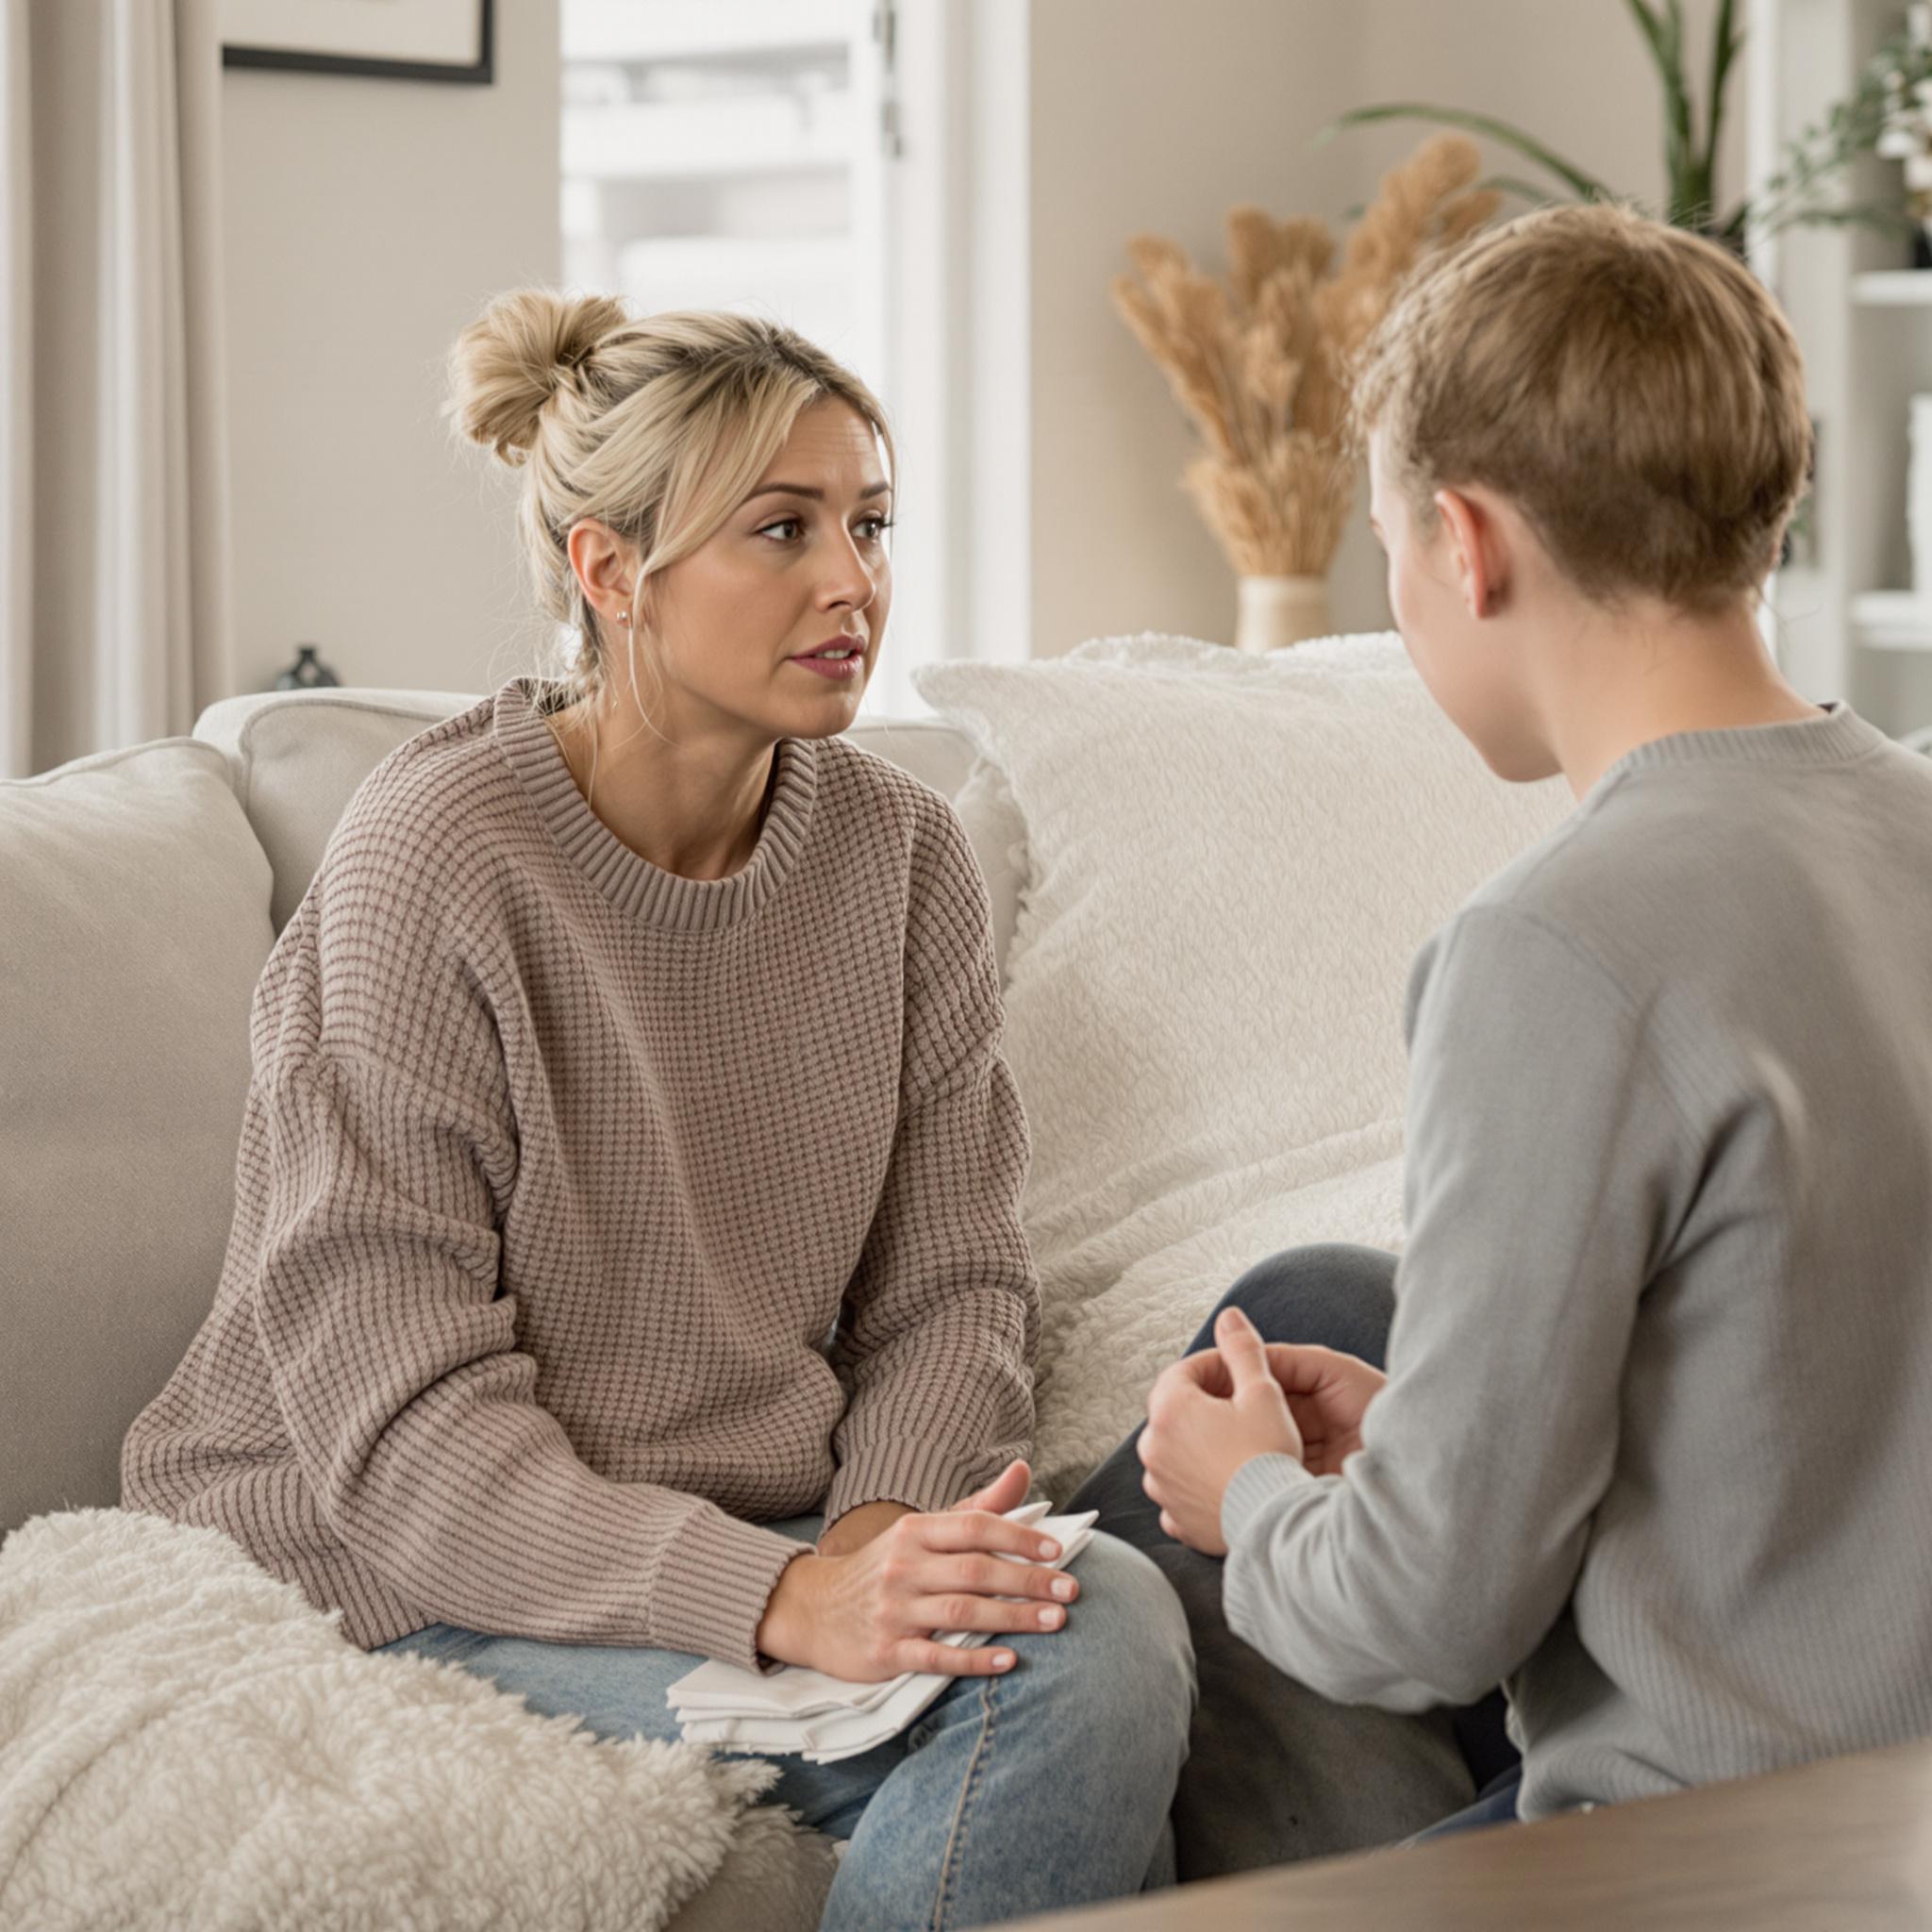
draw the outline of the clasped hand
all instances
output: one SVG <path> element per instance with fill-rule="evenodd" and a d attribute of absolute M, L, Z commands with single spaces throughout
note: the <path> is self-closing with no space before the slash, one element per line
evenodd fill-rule
<path fill-rule="evenodd" d="M 1076 1578 L 1038 1562 L 1059 1556 L 1058 1545 L 1037 1530 L 1006 1521 L 1004 1513 L 1024 1501 L 1030 1479 L 1027 1464 L 1015 1460 L 994 1482 L 942 1512 L 902 1514 L 855 1547 L 836 1538 L 787 1564 L 768 1602 L 756 1640 L 759 1652 L 781 1662 L 806 1664 L 846 1681 L 877 1683 L 911 1671 L 957 1675 L 995 1674 L 1012 1667 L 1013 1652 L 995 1645 L 963 1648 L 934 1641 L 935 1632 L 1037 1633 L 1060 1627 L 1078 1591 Z"/>
<path fill-rule="evenodd" d="M 1165 1533 L 1208 1556 L 1225 1556 L 1220 1510 L 1227 1485 L 1241 1467 L 1258 1454 L 1291 1455 L 1314 1474 L 1334 1474 L 1359 1446 L 1362 1417 L 1387 1377 L 1358 1358 L 1319 1346 L 1266 1344 L 1240 1308 L 1229 1307 L 1215 1321 L 1216 1347 L 1188 1356 L 1162 1373 L 1148 1395 L 1148 1422 L 1138 1442 L 1145 1493 L 1159 1508 Z"/>

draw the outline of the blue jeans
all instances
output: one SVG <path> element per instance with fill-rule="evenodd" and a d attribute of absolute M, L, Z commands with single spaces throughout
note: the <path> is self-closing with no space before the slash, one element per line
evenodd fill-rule
<path fill-rule="evenodd" d="M 1334 1703 L 1283 1674 L 1228 1628 L 1222 1600 L 1223 1563 L 1168 1538 L 1142 1489 L 1135 1429 L 1066 1505 L 1100 1510 L 1098 1526 L 1147 1552 L 1172 1584 L 1189 1616 L 1199 1677 L 1198 1707 L 1174 1807 L 1177 1875 L 1182 1882 L 1390 1844 L 1463 1813 L 1474 1795 L 1517 1761 L 1504 1730 L 1500 1691 L 1467 1708 L 1411 1715 Z M 1216 1307 L 1238 1304 L 1268 1341 L 1324 1344 L 1381 1366 L 1393 1312 L 1394 1255 L 1343 1242 L 1303 1246 L 1270 1257 L 1243 1274 Z M 1211 1314 L 1188 1352 L 1214 1345 Z"/>
<path fill-rule="evenodd" d="M 848 1842 L 821 1923 L 824 1928 L 952 1929 L 1121 1896 L 1173 1881 L 1173 1841 L 1167 1815 L 1187 1741 L 1195 1681 L 1185 1616 L 1155 1565 L 1135 1549 L 1098 1534 L 1074 1563 L 1082 1589 L 1061 1630 L 1000 1639 L 1019 1659 L 1008 1674 L 958 1679 L 907 1733 L 863 1755 L 824 1766 L 778 1757 L 781 1776 L 767 1800 L 791 1807 L 806 1824 Z M 702 1658 L 662 1650 L 563 1644 L 480 1634 L 439 1624 L 384 1647 L 451 1661 L 495 1683 L 545 1715 L 574 1714 L 601 1738 L 680 1736 L 665 1691 Z M 809 1516 L 770 1525 L 804 1542 L 816 1540 L 821 1519 Z"/>

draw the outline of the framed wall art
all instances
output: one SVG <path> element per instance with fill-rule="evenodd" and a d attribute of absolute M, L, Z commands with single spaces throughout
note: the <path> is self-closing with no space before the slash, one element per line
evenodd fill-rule
<path fill-rule="evenodd" d="M 224 66 L 489 85 L 492 79 L 492 0 L 220 0 Z"/>

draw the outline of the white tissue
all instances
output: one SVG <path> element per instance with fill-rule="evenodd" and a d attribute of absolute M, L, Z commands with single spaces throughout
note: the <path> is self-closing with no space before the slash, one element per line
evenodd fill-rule
<path fill-rule="evenodd" d="M 955 1679 L 941 1673 L 908 1674 L 880 1683 L 851 1683 L 802 1666 L 786 1666 L 766 1674 L 709 1660 L 668 1688 L 667 1697 L 687 1740 L 730 1751 L 803 1756 L 808 1762 L 828 1763 L 867 1751 L 905 1730 Z M 1041 1567 L 1066 1568 L 1089 1542 L 1097 1511 L 1051 1518 L 1043 1501 L 1005 1512 L 1008 1521 L 1036 1528 L 1060 1544 L 1060 1557 Z M 936 1641 L 958 1647 L 976 1647 L 991 1641 L 991 1633 L 953 1632 L 938 1634 Z M 1024 1562 L 1029 1559 L 1000 1553 L 1003 1560 Z"/>

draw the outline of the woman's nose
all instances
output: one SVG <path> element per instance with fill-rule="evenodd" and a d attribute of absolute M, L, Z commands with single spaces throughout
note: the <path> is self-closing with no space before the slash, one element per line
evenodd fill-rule
<path fill-rule="evenodd" d="M 846 603 L 856 609 L 869 605 L 876 594 L 877 585 L 873 575 L 861 565 L 851 575 L 841 573 L 828 586 L 831 603 Z"/>

